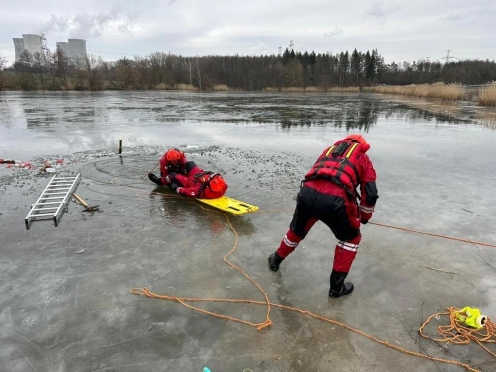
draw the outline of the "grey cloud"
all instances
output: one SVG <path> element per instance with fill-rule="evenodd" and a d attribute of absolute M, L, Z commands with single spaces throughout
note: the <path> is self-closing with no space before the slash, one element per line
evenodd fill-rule
<path fill-rule="evenodd" d="M 475 10 L 475 15 L 478 16 L 486 16 L 492 17 L 496 16 L 496 5 L 489 7 L 481 7 Z"/>
<path fill-rule="evenodd" d="M 388 16 L 398 11 L 398 7 L 396 6 L 385 6 L 381 3 L 376 3 L 366 12 L 365 16 L 367 17 L 384 19 Z"/>
<path fill-rule="evenodd" d="M 178 1 L 179 0 L 169 0 L 168 3 L 169 6 L 173 5 L 174 3 Z"/>
<path fill-rule="evenodd" d="M 455 22 L 473 18 L 481 19 L 479 18 L 484 17 L 496 17 L 496 6 L 491 7 L 479 7 L 467 9 L 463 11 L 453 11 L 446 13 L 439 17 L 439 21 L 448 21 Z"/>
<path fill-rule="evenodd" d="M 462 12 L 456 11 L 452 11 L 454 12 L 450 12 L 440 17 L 440 20 L 453 21 L 458 21 L 466 17 Z"/>
<path fill-rule="evenodd" d="M 342 28 L 337 26 L 333 30 L 324 34 L 324 38 L 331 38 L 335 36 L 338 36 L 343 35 L 344 32 Z"/>

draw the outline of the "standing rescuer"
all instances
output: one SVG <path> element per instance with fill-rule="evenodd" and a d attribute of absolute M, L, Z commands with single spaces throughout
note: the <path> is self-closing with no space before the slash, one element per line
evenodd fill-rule
<path fill-rule="evenodd" d="M 280 264 L 298 245 L 305 237 L 314 224 L 319 220 L 327 225 L 338 240 L 335 250 L 333 268 L 330 278 L 330 285 L 329 296 L 334 298 L 350 294 L 354 289 L 353 283 L 345 281 L 357 252 L 361 240 L 360 223 L 366 224 L 372 216 L 378 195 L 376 184 L 376 174 L 371 161 L 366 153 L 371 147 L 362 136 L 357 134 L 350 134 L 343 140 L 338 141 L 324 151 L 302 181 L 302 186 L 297 196 L 297 204 L 289 229 L 281 242 L 277 251 L 269 256 L 269 268 L 273 271 L 278 271 Z M 356 190 L 359 186 L 361 195 Z"/>

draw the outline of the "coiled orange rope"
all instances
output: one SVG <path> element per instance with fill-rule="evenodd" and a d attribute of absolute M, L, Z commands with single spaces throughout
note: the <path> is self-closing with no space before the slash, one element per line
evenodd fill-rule
<path fill-rule="evenodd" d="M 438 342 L 449 342 L 455 344 L 468 344 L 472 341 L 476 342 L 487 352 L 491 355 L 496 358 L 496 354 L 488 349 L 483 343 L 496 343 L 496 326 L 488 317 L 483 328 L 479 330 L 462 325 L 457 320 L 457 313 L 460 309 L 453 307 L 449 307 L 447 312 L 443 312 L 432 314 L 422 325 L 419 330 L 419 333 L 425 338 Z M 438 333 L 444 338 L 434 338 L 426 335 L 423 331 L 424 327 L 434 318 L 439 316 L 449 316 L 450 325 L 444 326 L 438 326 Z"/>
<path fill-rule="evenodd" d="M 473 372 L 478 372 L 480 371 L 467 364 L 456 361 L 439 358 L 411 351 L 393 344 L 387 341 L 381 340 L 371 335 L 335 320 L 318 315 L 306 310 L 274 303 L 269 303 L 270 306 L 276 307 L 297 312 L 302 314 L 307 315 L 319 320 L 339 326 L 361 335 L 378 343 L 408 355 L 416 356 L 425 359 L 459 366 Z M 216 317 L 241 323 L 259 328 L 258 324 L 254 324 L 235 318 L 210 312 L 185 304 L 185 302 L 215 302 L 238 303 L 246 303 L 258 305 L 266 305 L 266 302 L 250 300 L 224 299 L 215 299 L 183 298 L 173 296 L 161 295 L 151 292 L 146 288 L 135 288 L 131 289 L 131 293 L 144 296 L 150 298 L 162 299 L 167 300 L 172 300 L 180 303 L 187 307 Z M 427 335 L 423 337 L 429 338 Z"/>

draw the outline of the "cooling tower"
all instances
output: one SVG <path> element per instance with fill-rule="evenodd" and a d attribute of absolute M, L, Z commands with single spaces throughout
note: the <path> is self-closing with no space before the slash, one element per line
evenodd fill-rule
<path fill-rule="evenodd" d="M 56 42 L 56 46 L 60 48 L 65 57 L 70 59 L 71 58 L 69 44 L 68 42 Z"/>
<path fill-rule="evenodd" d="M 13 38 L 15 49 L 15 62 L 19 61 L 21 53 L 24 51 L 24 42 L 22 38 Z"/>
<path fill-rule="evenodd" d="M 22 37 L 23 37 L 24 49 L 27 50 L 33 55 L 38 51 L 41 55 L 42 53 L 42 36 L 40 35 L 28 34 L 23 34 Z"/>
<path fill-rule="evenodd" d="M 72 61 L 76 61 L 79 58 L 85 58 L 87 57 L 86 48 L 86 40 L 82 39 L 68 39 L 69 48 L 70 52 L 70 57 Z"/>

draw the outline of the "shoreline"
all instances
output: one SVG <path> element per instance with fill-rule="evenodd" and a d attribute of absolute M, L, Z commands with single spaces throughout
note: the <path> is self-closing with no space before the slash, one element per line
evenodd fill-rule
<path fill-rule="evenodd" d="M 2 89 L 0 92 L 74 92 L 104 91 L 106 92 L 121 91 L 167 91 L 190 92 L 202 92 L 206 93 L 219 92 L 233 92 L 248 93 L 252 92 L 269 93 L 376 93 L 380 94 L 411 97 L 440 99 L 444 101 L 458 101 L 477 102 L 479 106 L 496 106 L 496 83 L 493 83 L 481 86 L 464 86 L 456 84 L 450 84 L 436 83 L 434 84 L 428 84 L 393 86 L 385 85 L 381 86 L 361 87 L 357 86 L 351 87 L 320 87 L 316 86 L 298 87 L 266 87 L 261 90 L 243 90 L 231 88 L 226 85 L 215 85 L 212 89 L 206 90 L 201 90 L 191 85 L 179 84 L 172 86 L 161 85 L 151 89 L 115 89 L 107 87 L 99 90 L 85 89 L 36 90 L 8 89 Z"/>

